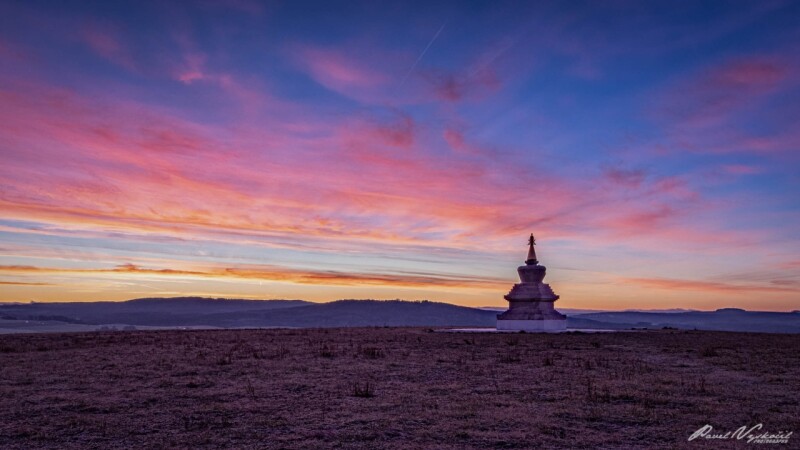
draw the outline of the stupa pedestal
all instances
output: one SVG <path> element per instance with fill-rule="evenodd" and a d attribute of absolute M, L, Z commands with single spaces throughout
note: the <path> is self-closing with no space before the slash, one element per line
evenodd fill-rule
<path fill-rule="evenodd" d="M 559 298 L 548 285 L 542 282 L 546 272 L 546 268 L 538 263 L 534 248 L 535 240 L 532 234 L 529 240 L 529 251 L 525 264 L 517 269 L 521 282 L 514 285 L 510 292 L 503 297 L 509 302 L 509 309 L 498 315 L 496 329 L 501 330 L 544 331 L 557 331 L 566 329 L 566 316 L 560 313 L 554 309 L 554 302 Z"/>

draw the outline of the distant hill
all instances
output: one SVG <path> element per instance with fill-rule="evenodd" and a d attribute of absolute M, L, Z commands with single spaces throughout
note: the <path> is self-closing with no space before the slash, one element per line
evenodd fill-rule
<path fill-rule="evenodd" d="M 346 327 L 369 326 L 493 326 L 497 312 L 427 301 L 415 302 L 410 301 L 344 300 L 327 303 L 314 303 L 298 300 L 234 300 L 185 297 L 181 298 L 156 298 L 138 299 L 120 302 L 0 304 L 0 316 L 6 319 L 45 321 L 49 320 L 75 324 L 91 324 L 95 325 L 114 324 L 152 326 L 206 326 L 231 328 L 250 327 Z"/>
<path fill-rule="evenodd" d="M 573 316 L 577 319 L 594 321 L 609 326 L 613 325 L 629 327 L 656 328 L 669 327 L 684 329 L 692 329 L 726 331 L 772 332 L 781 333 L 800 333 L 800 314 L 793 312 L 771 312 L 751 311 L 735 308 L 726 308 L 713 311 L 697 311 L 664 313 L 652 312 L 634 312 L 630 311 L 589 313 Z"/>
<path fill-rule="evenodd" d="M 428 301 L 414 301 L 342 300 L 326 303 L 315 303 L 299 300 L 253 300 L 184 297 L 180 298 L 148 298 L 119 302 L 0 304 L 0 333 L 4 330 L 59 330 L 84 330 L 93 326 L 122 325 L 148 327 L 209 327 L 232 328 L 283 327 L 349 327 L 382 326 L 491 327 L 495 325 L 497 311 L 483 308 L 472 308 Z M 639 328 L 658 329 L 666 327 L 685 329 L 789 333 L 800 333 L 800 313 L 747 311 L 734 308 L 727 308 L 714 311 L 600 311 L 588 312 L 568 311 L 568 328 L 585 329 L 624 329 Z"/>
<path fill-rule="evenodd" d="M 0 316 L 25 320 L 53 320 L 78 324 L 117 324 L 167 326 L 211 325 L 206 317 L 221 314 L 239 313 L 245 316 L 249 313 L 312 304 L 301 300 L 254 300 L 189 297 L 178 297 L 174 298 L 142 298 L 119 302 L 88 302 L 9 304 L 0 305 Z"/>
<path fill-rule="evenodd" d="M 388 301 L 366 300 L 342 300 L 334 302 L 315 304 L 256 313 L 244 319 L 237 314 L 224 314 L 215 316 L 223 326 L 281 326 L 304 327 L 352 327 L 375 326 L 494 326 L 497 312 L 489 311 L 443 303 L 424 301 L 416 302 L 396 300 Z"/>

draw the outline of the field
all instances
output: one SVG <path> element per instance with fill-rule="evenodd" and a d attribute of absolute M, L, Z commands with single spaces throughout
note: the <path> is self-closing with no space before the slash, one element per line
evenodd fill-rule
<path fill-rule="evenodd" d="M 419 328 L 356 328 L 352 329 L 317 329 L 107 332 L 0 336 L 0 448 L 127 448 L 131 447 L 324 448 L 729 448 L 733 442 L 686 441 L 693 432 L 708 423 L 721 432 L 763 422 L 765 431 L 800 431 L 800 335 L 782 335 L 664 330 L 643 332 L 543 334 L 479 334 L 441 333 Z M 800 435 L 791 437 L 789 447 L 800 444 Z"/>

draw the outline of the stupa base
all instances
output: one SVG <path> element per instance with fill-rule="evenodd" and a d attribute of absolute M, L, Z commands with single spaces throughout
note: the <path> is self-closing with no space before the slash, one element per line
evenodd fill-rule
<path fill-rule="evenodd" d="M 496 324 L 496 330 L 503 330 L 526 331 L 560 331 L 566 329 L 566 320 L 562 319 L 529 320 L 497 319 Z"/>

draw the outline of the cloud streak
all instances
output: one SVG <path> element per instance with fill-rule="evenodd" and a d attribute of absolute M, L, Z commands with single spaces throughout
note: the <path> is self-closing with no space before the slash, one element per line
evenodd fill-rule
<path fill-rule="evenodd" d="M 110 274 L 128 276 L 179 278 L 245 279 L 249 280 L 285 282 L 299 284 L 324 285 L 367 285 L 397 287 L 437 289 L 449 288 L 493 290 L 501 288 L 508 284 L 506 280 L 483 277 L 448 277 L 431 274 L 406 275 L 402 274 L 374 274 L 332 271 L 319 271 L 294 269 L 272 266 L 209 267 L 198 269 L 158 269 L 146 268 L 129 263 L 110 268 L 62 268 L 13 265 L 9 266 L 0 266 L 0 275 L 97 275 Z M 46 285 L 50 283 L 3 282 L 2 284 L 35 285 Z"/>
<path fill-rule="evenodd" d="M 781 294 L 788 293 L 795 294 L 800 293 L 800 286 L 786 285 L 788 286 L 753 284 L 727 283 L 710 281 L 687 280 L 677 279 L 655 278 L 626 278 L 624 282 L 637 284 L 642 286 L 666 290 L 674 290 L 717 293 L 722 294 L 732 294 L 751 295 L 755 293 L 759 293 L 772 294 L 777 293 Z"/>

